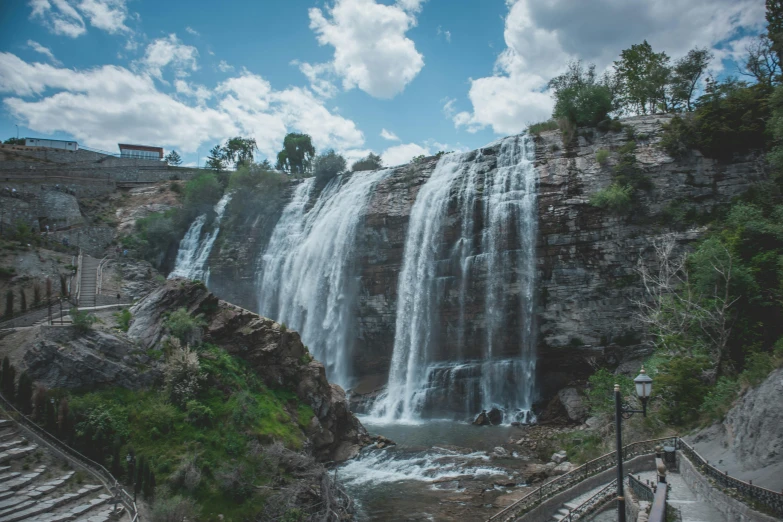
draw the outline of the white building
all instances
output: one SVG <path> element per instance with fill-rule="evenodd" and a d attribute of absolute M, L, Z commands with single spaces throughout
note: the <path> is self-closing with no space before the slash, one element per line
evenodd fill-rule
<path fill-rule="evenodd" d="M 31 147 L 40 147 L 58 149 L 74 151 L 78 150 L 78 143 L 74 141 L 57 140 L 49 139 L 25 138 L 25 145 Z"/>

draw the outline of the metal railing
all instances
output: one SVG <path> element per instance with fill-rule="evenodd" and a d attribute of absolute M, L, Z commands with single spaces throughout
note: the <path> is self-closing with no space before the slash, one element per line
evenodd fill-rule
<path fill-rule="evenodd" d="M 616 452 L 611 452 L 588 462 L 579 467 L 544 484 L 521 499 L 489 518 L 490 522 L 507 522 L 515 519 L 544 501 L 582 481 L 603 471 L 616 467 Z M 654 454 L 656 445 L 670 445 L 675 438 L 667 437 L 637 442 L 626 445 L 623 449 L 623 461 L 627 460 L 640 455 Z"/>
<path fill-rule="evenodd" d="M 4 397 L 0 394 L 0 405 L 5 411 L 10 419 L 24 429 L 27 429 L 51 449 L 77 462 L 101 482 L 107 489 L 118 493 L 121 501 L 131 514 L 132 522 L 138 522 L 140 519 L 137 506 L 132 495 L 119 485 L 119 481 L 102 465 L 90 459 L 64 443 L 37 425 L 20 412 Z"/>
<path fill-rule="evenodd" d="M 700 455 L 684 440 L 678 439 L 678 449 L 687 457 L 699 472 L 717 483 L 719 487 L 736 494 L 739 499 L 749 503 L 754 507 L 759 506 L 768 510 L 778 516 L 783 518 L 783 492 L 776 492 L 729 476 L 727 472 L 721 471 L 712 465 Z"/>
<path fill-rule="evenodd" d="M 605 486 L 592 496 L 574 509 L 569 511 L 569 514 L 560 519 L 560 522 L 576 522 L 584 517 L 593 513 L 608 501 L 615 497 L 616 491 L 616 479 Z"/>
<path fill-rule="evenodd" d="M 628 474 L 628 480 L 630 489 L 632 490 L 634 494 L 639 500 L 646 501 L 652 503 L 655 495 L 653 489 L 642 481 L 635 478 L 632 474 Z"/>

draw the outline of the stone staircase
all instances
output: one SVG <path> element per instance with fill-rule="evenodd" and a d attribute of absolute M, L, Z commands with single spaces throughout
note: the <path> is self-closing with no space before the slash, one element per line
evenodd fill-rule
<path fill-rule="evenodd" d="M 564 503 L 557 512 L 553 516 L 550 520 L 553 522 L 560 522 L 565 519 L 566 521 L 570 512 L 578 507 L 606 486 L 602 485 L 589 491 Z"/>
<path fill-rule="evenodd" d="M 105 522 L 127 518 L 123 505 L 118 503 L 116 511 L 113 497 L 105 487 L 84 471 L 71 469 L 68 463 L 42 447 L 26 440 L 18 431 L 15 424 L 6 419 L 0 419 L 0 522 L 59 522 L 70 521 Z"/>
<path fill-rule="evenodd" d="M 85 307 L 93 306 L 96 302 L 97 282 L 97 273 L 100 262 L 101 261 L 85 254 L 82 259 L 82 268 L 80 277 L 79 298 L 79 305 Z"/>

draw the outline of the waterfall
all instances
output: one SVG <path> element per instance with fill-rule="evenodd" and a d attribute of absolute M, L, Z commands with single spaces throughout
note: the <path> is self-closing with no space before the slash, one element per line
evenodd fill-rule
<path fill-rule="evenodd" d="M 536 221 L 536 175 L 533 165 L 533 143 L 526 135 L 507 138 L 476 152 L 442 156 L 429 179 L 421 189 L 411 211 L 399 280 L 394 346 L 387 390 L 373 405 L 372 416 L 381 421 L 415 421 L 423 416 L 448 411 L 464 414 L 497 407 L 505 411 L 506 419 L 529 420 L 534 390 L 535 355 L 534 304 Z M 440 314 L 447 298 L 457 295 L 457 328 Z M 483 336 L 468 327 L 467 306 L 478 310 L 483 328 Z M 495 169 L 490 169 L 490 148 L 497 148 Z M 449 230 L 458 230 L 457 239 L 449 242 Z M 483 282 L 483 291 L 476 292 L 473 284 Z"/>
<path fill-rule="evenodd" d="M 315 185 L 315 179 L 308 179 L 295 189 L 292 201 L 286 206 L 261 259 L 257 274 L 259 309 L 261 314 L 276 320 L 299 332 L 315 357 L 324 364 L 329 380 L 347 388 L 351 382 L 351 341 L 354 336 L 354 303 L 358 282 L 355 272 L 355 236 L 365 207 L 377 182 L 389 175 L 390 169 L 337 176 L 325 186 L 315 202 L 308 208 Z"/>
<path fill-rule="evenodd" d="M 191 225 L 180 243 L 174 268 L 168 277 L 181 277 L 193 280 L 202 280 L 208 284 L 209 272 L 207 262 L 213 246 L 220 230 L 219 226 L 228 204 L 231 198 L 231 194 L 225 194 L 214 207 L 215 216 L 212 231 L 205 234 L 203 238 L 201 236 L 202 230 L 207 218 L 206 214 L 199 215 Z"/>

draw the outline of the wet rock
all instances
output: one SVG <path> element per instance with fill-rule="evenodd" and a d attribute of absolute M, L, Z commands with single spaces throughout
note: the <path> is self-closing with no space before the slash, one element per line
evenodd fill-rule
<path fill-rule="evenodd" d="M 484 410 L 475 418 L 472 424 L 474 425 L 481 426 L 490 425 L 490 422 L 486 411 Z"/>
<path fill-rule="evenodd" d="M 558 391 L 558 397 L 566 412 L 567 416 L 570 421 L 580 423 L 584 421 L 588 412 L 587 407 L 583 398 L 576 388 L 572 387 L 568 387 Z"/>
<path fill-rule="evenodd" d="M 503 412 L 497 408 L 492 408 L 487 415 L 489 422 L 493 425 L 500 425 L 503 420 Z"/>
<path fill-rule="evenodd" d="M 524 474 L 526 483 L 532 483 L 541 481 L 546 479 L 549 475 L 554 466 L 550 467 L 546 465 L 542 464 L 529 464 L 526 469 Z"/>
<path fill-rule="evenodd" d="M 508 452 L 502 447 L 498 446 L 493 449 L 493 453 L 497 456 L 500 457 L 504 457 L 508 456 Z"/>

